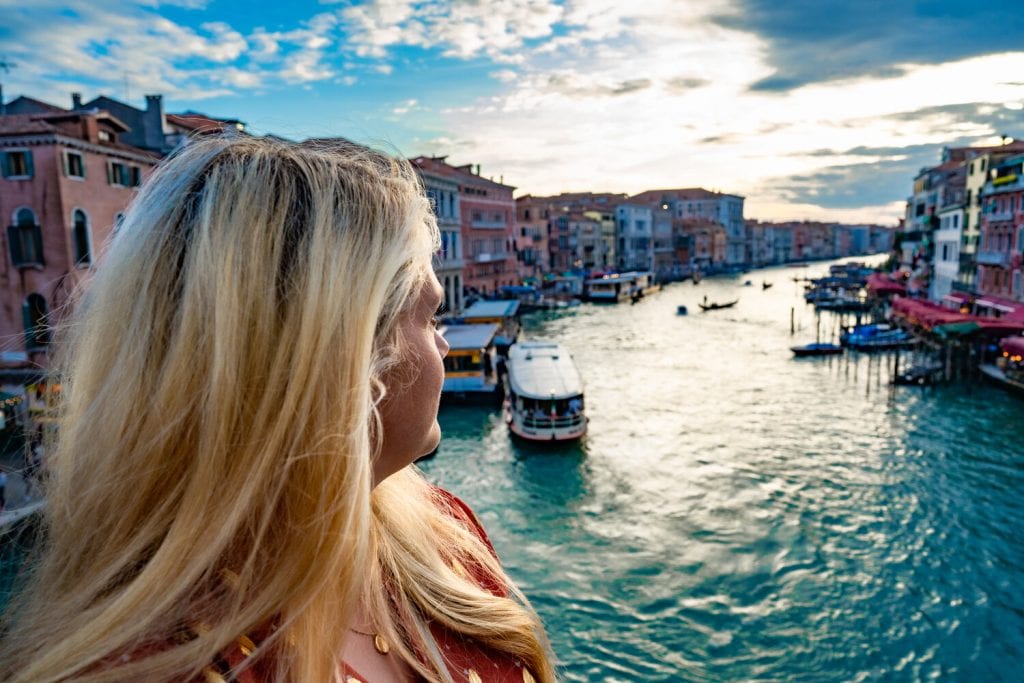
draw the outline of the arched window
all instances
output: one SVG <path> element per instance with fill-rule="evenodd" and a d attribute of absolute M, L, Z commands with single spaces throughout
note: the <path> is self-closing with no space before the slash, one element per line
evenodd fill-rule
<path fill-rule="evenodd" d="M 80 209 L 75 209 L 73 213 L 73 240 L 75 261 L 76 265 L 83 266 L 89 266 L 91 263 L 91 242 L 89 232 L 88 219 L 86 213 Z"/>
<path fill-rule="evenodd" d="M 15 267 L 44 266 L 41 229 L 37 222 L 35 213 L 29 208 L 23 207 L 15 212 L 12 225 L 8 226 L 8 242 L 12 261 Z"/>
<path fill-rule="evenodd" d="M 30 351 L 44 349 L 50 341 L 50 333 L 47 323 L 48 309 L 45 298 L 36 292 L 28 295 L 23 303 L 23 322 L 26 341 L 26 348 Z"/>

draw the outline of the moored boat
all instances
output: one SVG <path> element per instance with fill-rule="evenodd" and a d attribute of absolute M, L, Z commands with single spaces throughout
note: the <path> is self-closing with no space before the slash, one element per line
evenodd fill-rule
<path fill-rule="evenodd" d="M 794 346 L 790 348 L 796 357 L 830 356 L 842 354 L 844 348 L 837 344 L 817 342 L 799 346 Z"/>
<path fill-rule="evenodd" d="M 637 301 L 647 294 L 661 288 L 656 283 L 653 274 L 649 272 L 633 271 L 629 272 L 613 274 L 587 280 L 585 284 L 585 299 L 595 303 L 616 303 L 627 300 Z"/>
<path fill-rule="evenodd" d="M 442 327 L 440 331 L 449 346 L 449 351 L 444 360 L 445 376 L 441 395 L 446 398 L 485 402 L 498 401 L 500 381 L 497 370 L 497 354 L 495 346 L 495 340 L 498 330 L 497 323 L 470 325 L 451 325 Z"/>
<path fill-rule="evenodd" d="M 554 341 L 531 340 L 520 342 L 510 347 L 508 356 L 505 408 L 506 421 L 511 434 L 533 441 L 564 441 L 578 439 L 586 433 L 588 420 L 584 411 L 583 382 L 568 350 Z"/>
<path fill-rule="evenodd" d="M 521 325 L 519 317 L 520 304 L 519 300 L 482 300 L 473 304 L 464 311 L 460 317 L 465 324 L 494 324 L 498 325 L 494 343 L 499 355 L 505 355 L 509 347 L 517 340 Z"/>

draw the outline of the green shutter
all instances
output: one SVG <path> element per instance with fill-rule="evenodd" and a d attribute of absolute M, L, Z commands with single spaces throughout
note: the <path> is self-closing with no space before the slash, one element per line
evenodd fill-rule
<path fill-rule="evenodd" d="M 32 238 L 34 242 L 36 254 L 36 262 L 40 267 L 45 265 L 43 250 L 43 243 L 42 239 L 41 226 L 37 224 L 32 226 Z"/>
<path fill-rule="evenodd" d="M 10 171 L 9 152 L 2 152 L 0 155 L 0 165 L 2 165 L 2 174 L 5 178 L 11 175 Z"/>
<path fill-rule="evenodd" d="M 62 152 L 63 172 L 66 177 L 70 177 L 70 160 L 68 152 L 66 150 Z"/>
<path fill-rule="evenodd" d="M 22 303 L 23 325 L 26 347 L 29 350 L 36 348 L 34 332 L 31 317 L 31 313 L 28 300 L 27 299 Z"/>
<path fill-rule="evenodd" d="M 81 178 L 84 179 L 87 177 L 86 158 L 85 154 L 83 152 L 80 156 L 81 162 Z"/>
<path fill-rule="evenodd" d="M 24 152 L 26 160 L 26 175 L 33 178 L 34 174 L 33 155 L 31 150 L 25 150 Z"/>
<path fill-rule="evenodd" d="M 23 256 L 21 247 L 20 232 L 17 225 L 10 225 L 7 230 L 8 240 L 12 262 L 15 267 L 20 267 L 23 262 Z"/>
<path fill-rule="evenodd" d="M 113 163 L 109 159 L 106 164 L 107 181 L 109 185 L 114 185 L 113 167 Z"/>

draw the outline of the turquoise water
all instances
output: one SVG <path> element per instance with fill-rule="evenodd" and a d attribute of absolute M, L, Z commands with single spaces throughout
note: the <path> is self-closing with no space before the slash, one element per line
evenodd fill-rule
<path fill-rule="evenodd" d="M 570 347 L 586 383 L 590 431 L 583 443 L 551 449 L 512 442 L 496 410 L 445 406 L 440 417 L 444 435 L 437 456 L 421 464 L 429 477 L 468 501 L 478 512 L 509 572 L 521 585 L 546 623 L 566 681 L 987 681 L 1020 680 L 1024 664 L 1024 458 L 1020 443 L 1024 402 L 982 384 L 935 388 L 889 387 L 886 360 L 864 356 L 793 361 L 788 346 L 815 340 L 816 322 L 791 277 L 823 272 L 825 268 L 759 270 L 747 275 L 671 285 L 636 305 L 582 306 L 565 314 L 526 317 L 526 336 L 554 338 Z M 741 297 L 736 308 L 702 314 L 696 305 L 706 293 L 712 301 Z M 822 317 L 822 338 L 830 337 L 835 322 Z M 790 337 L 790 308 L 800 331 Z M 689 306 L 690 316 L 674 315 L 678 304 Z"/>

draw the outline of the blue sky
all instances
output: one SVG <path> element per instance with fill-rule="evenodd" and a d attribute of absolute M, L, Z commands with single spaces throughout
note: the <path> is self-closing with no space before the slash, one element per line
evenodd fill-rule
<path fill-rule="evenodd" d="M 6 98 L 24 94 L 66 106 L 74 90 L 88 99 L 104 93 L 142 106 L 143 94 L 163 93 L 168 112 L 191 110 L 244 120 L 251 131 L 292 137 L 343 136 L 409 156 L 446 153 L 454 163 L 480 163 L 483 172 L 535 195 L 580 190 L 634 192 L 661 187 L 702 186 L 747 196 L 747 217 L 895 222 L 918 168 L 936 163 L 943 144 L 993 144 L 1003 134 L 1024 138 L 1024 14 L 1017 3 L 884 0 L 441 0 L 241 2 L 236 0 L 0 1 L 0 55 L 17 65 L 1 76 Z"/>

